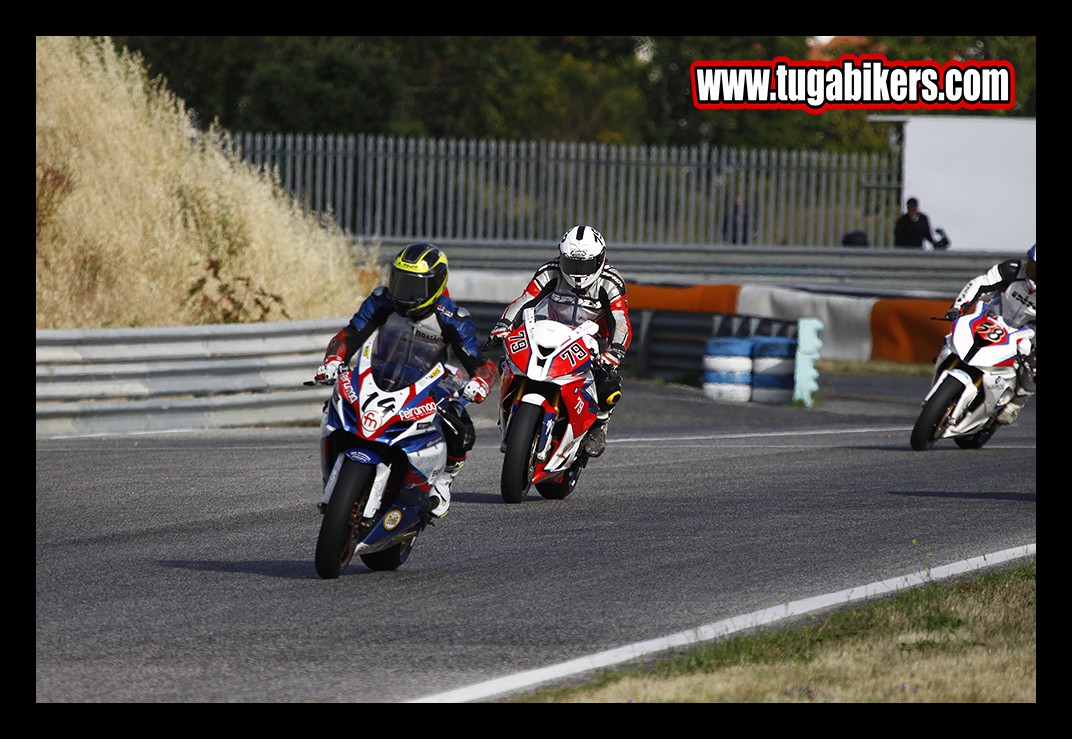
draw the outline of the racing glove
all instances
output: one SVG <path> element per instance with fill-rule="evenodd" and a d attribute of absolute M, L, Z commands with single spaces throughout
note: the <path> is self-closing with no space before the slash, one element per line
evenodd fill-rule
<path fill-rule="evenodd" d="M 614 374 L 618 373 L 620 366 L 625 354 L 624 350 L 617 346 L 609 348 L 606 352 L 601 354 L 598 360 L 608 371 Z"/>
<path fill-rule="evenodd" d="M 510 322 L 505 320 L 500 319 L 491 330 L 490 335 L 490 340 L 501 343 L 510 332 L 512 330 L 512 326 Z"/>
<path fill-rule="evenodd" d="M 462 396 L 468 401 L 480 404 L 487 396 L 489 391 L 489 383 L 485 378 L 478 376 L 473 376 L 462 390 Z"/>
<path fill-rule="evenodd" d="M 336 355 L 331 355 L 326 357 L 322 365 L 318 368 L 313 380 L 319 384 L 330 384 L 335 381 L 343 362 L 342 358 Z"/>
<path fill-rule="evenodd" d="M 963 311 L 961 307 L 957 306 L 953 306 L 946 312 L 945 317 L 946 320 L 952 321 L 959 317 L 963 315 Z"/>

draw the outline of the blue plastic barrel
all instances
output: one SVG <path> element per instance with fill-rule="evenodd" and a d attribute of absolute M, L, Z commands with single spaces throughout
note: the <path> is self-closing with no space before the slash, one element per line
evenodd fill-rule
<path fill-rule="evenodd" d="M 777 404 L 793 401 L 794 383 L 794 376 L 797 348 L 797 340 L 793 338 L 755 336 L 753 340 L 752 358 L 753 362 L 752 387 L 751 399 L 755 402 Z"/>
<path fill-rule="evenodd" d="M 751 400 L 753 389 L 752 377 L 753 371 L 753 338 L 721 337 L 707 339 L 703 361 L 703 392 L 706 398 L 721 401 L 744 402 Z"/>

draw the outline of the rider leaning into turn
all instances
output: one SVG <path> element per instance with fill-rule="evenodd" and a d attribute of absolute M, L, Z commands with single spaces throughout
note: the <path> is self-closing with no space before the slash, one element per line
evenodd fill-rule
<path fill-rule="evenodd" d="M 1036 245 L 1032 245 L 1023 259 L 1006 260 L 993 266 L 985 273 L 974 278 L 966 284 L 947 313 L 945 318 L 952 320 L 963 314 L 967 306 L 981 298 L 997 297 L 993 302 L 998 304 L 1001 317 L 1014 329 L 1025 325 L 1035 329 L 1036 313 Z M 1021 342 L 1017 349 L 1020 357 L 1016 395 L 996 416 L 998 423 L 1009 424 L 1015 420 L 1028 400 L 1036 391 L 1035 378 L 1036 342 L 1034 338 L 1029 342 Z"/>
<path fill-rule="evenodd" d="M 487 397 L 491 381 L 498 375 L 495 363 L 481 353 L 476 328 L 469 311 L 456 305 L 447 292 L 448 264 L 445 254 L 431 243 L 414 243 L 404 248 L 392 263 L 388 285 L 376 287 L 363 302 L 348 324 L 329 341 L 323 362 L 313 379 L 320 383 L 331 382 L 376 328 L 394 316 L 409 321 L 425 340 L 433 340 L 441 346 L 441 360 L 446 361 L 449 348 L 471 377 L 462 390 L 465 401 L 480 403 Z M 451 486 L 475 441 L 474 425 L 463 403 L 454 399 L 448 406 L 442 425 L 447 445 L 447 466 L 434 484 L 433 516 L 440 518 L 448 514 Z M 326 474 L 334 460 L 324 460 Z"/>
<path fill-rule="evenodd" d="M 491 339 L 501 342 L 510 331 L 524 308 L 536 304 L 542 297 L 558 288 L 568 290 L 577 295 L 584 306 L 598 316 L 600 355 L 593 371 L 600 408 L 596 421 L 586 436 L 584 450 L 591 457 L 599 457 L 605 449 L 606 429 L 611 413 L 621 394 L 619 370 L 632 338 L 625 283 L 619 272 L 606 259 L 606 245 L 602 234 L 591 226 L 577 225 L 568 230 L 561 238 L 557 256 L 541 265 L 535 272 L 523 293 L 506 308 L 491 332 Z"/>

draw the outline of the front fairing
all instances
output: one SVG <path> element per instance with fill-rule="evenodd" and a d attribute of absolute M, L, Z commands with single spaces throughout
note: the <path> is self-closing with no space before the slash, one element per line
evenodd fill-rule
<path fill-rule="evenodd" d="M 426 436 L 436 437 L 440 432 L 435 422 L 437 402 L 446 392 L 443 386 L 454 379 L 441 361 L 442 347 L 438 342 L 426 340 L 427 333 L 411 321 L 389 319 L 385 325 L 373 333 L 352 359 L 353 369 L 340 372 L 324 424 L 332 429 L 343 429 L 362 439 L 372 442 L 395 444 L 405 441 L 411 446 Z"/>
<path fill-rule="evenodd" d="M 507 369 L 514 374 L 522 374 L 533 380 L 542 381 L 547 380 L 562 384 L 590 375 L 592 364 L 600 351 L 596 337 L 598 329 L 591 312 L 572 293 L 555 291 L 547 295 L 534 306 L 524 311 L 522 324 L 515 328 L 503 341 Z"/>
<path fill-rule="evenodd" d="M 976 367 L 985 368 L 1014 366 L 1018 358 L 1017 346 L 1022 340 L 1034 338 L 1034 329 L 1027 326 L 1016 328 L 1010 326 L 994 308 L 991 304 L 979 301 L 973 310 L 958 318 L 954 323 L 950 338 L 949 351 L 954 352 L 963 362 Z"/>

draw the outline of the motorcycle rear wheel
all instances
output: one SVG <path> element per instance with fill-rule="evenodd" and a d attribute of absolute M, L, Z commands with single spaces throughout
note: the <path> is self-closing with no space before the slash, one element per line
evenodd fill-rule
<path fill-rule="evenodd" d="M 374 468 L 369 465 L 361 464 L 345 459 L 339 473 L 333 493 L 322 518 L 315 553 L 315 565 L 318 575 L 324 579 L 334 579 L 339 577 L 352 558 L 359 540 L 358 526 L 374 477 Z"/>
<path fill-rule="evenodd" d="M 575 488 L 581 471 L 584 466 L 584 459 L 578 458 L 562 476 L 561 482 L 543 482 L 534 484 L 537 490 L 543 498 L 559 500 L 566 498 Z"/>
<path fill-rule="evenodd" d="M 916 451 L 928 451 L 942 434 L 949 423 L 949 417 L 956 405 L 964 386 L 953 377 L 946 377 L 939 387 L 923 407 L 911 433 L 911 448 Z"/>
<path fill-rule="evenodd" d="M 376 571 L 388 571 L 396 569 L 408 559 L 414 545 L 416 536 L 382 551 L 360 555 L 361 560 L 370 569 Z"/>
<path fill-rule="evenodd" d="M 500 487 L 503 500 L 511 504 L 521 503 L 530 488 L 536 461 L 536 447 L 539 437 L 538 431 L 543 415 L 543 408 L 529 403 L 521 403 L 509 423 L 506 440 L 506 448 L 501 475 Z"/>

